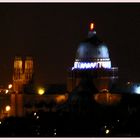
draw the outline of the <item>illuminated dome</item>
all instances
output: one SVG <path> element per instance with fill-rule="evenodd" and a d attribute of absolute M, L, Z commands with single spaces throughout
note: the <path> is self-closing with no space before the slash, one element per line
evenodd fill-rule
<path fill-rule="evenodd" d="M 85 62 L 94 61 L 96 59 L 107 59 L 109 58 L 109 54 L 107 46 L 102 42 L 99 40 L 95 33 L 93 33 L 93 35 L 89 38 L 83 42 L 81 42 L 77 50 L 76 56 L 76 60 L 79 61 Z"/>
<path fill-rule="evenodd" d="M 76 58 L 75 60 L 73 69 L 77 69 L 86 68 L 86 69 L 91 68 L 111 68 L 111 62 L 109 56 L 109 51 L 107 45 L 104 43 L 97 37 L 96 32 L 93 27 L 94 27 L 93 25 L 92 29 L 91 27 L 88 35 L 88 38 L 84 41 L 81 42 L 78 47 L 76 54 Z M 92 22 L 91 25 L 93 24 Z"/>

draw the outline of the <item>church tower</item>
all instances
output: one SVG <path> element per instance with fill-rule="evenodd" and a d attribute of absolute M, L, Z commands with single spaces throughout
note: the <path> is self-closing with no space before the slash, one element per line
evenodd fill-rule
<path fill-rule="evenodd" d="M 17 94 L 20 90 L 21 92 L 21 88 L 23 81 L 23 63 L 21 57 L 15 57 L 14 64 L 13 80 L 13 89 Z"/>
<path fill-rule="evenodd" d="M 14 116 L 19 116 L 19 117 L 24 115 L 23 106 L 24 98 L 24 94 L 22 94 L 23 92 L 24 85 L 28 83 L 32 78 L 33 74 L 33 61 L 31 57 L 26 57 L 25 61 L 23 61 L 21 57 L 15 57 L 14 63 L 13 80 L 13 89 L 15 93 L 11 94 L 11 115 Z"/>
<path fill-rule="evenodd" d="M 32 79 L 33 73 L 33 61 L 32 57 L 26 57 L 25 63 L 25 67 L 24 71 L 25 77 L 26 82 L 30 81 Z"/>
<path fill-rule="evenodd" d="M 25 61 L 23 61 L 21 57 L 15 57 L 14 64 L 13 80 L 13 90 L 17 93 L 18 93 L 22 92 L 23 88 L 23 86 L 29 82 L 32 78 L 33 74 L 33 61 L 32 57 L 28 57 L 30 56 L 26 57 Z"/>

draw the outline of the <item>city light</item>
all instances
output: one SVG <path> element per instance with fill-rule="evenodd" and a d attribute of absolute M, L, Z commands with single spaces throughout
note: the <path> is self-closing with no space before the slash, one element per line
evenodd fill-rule
<path fill-rule="evenodd" d="M 64 95 L 60 95 L 56 97 L 56 102 L 58 103 L 62 102 L 66 100 L 66 96 Z"/>
<path fill-rule="evenodd" d="M 93 31 L 94 29 L 94 23 L 90 23 L 90 31 Z"/>
<path fill-rule="evenodd" d="M 111 68 L 111 62 L 109 61 L 100 61 L 98 62 L 74 62 L 74 67 L 71 69 L 85 69 L 98 68 Z"/>
<path fill-rule="evenodd" d="M 8 104 L 5 108 L 5 109 L 8 113 L 11 109 L 11 108 Z"/>
<path fill-rule="evenodd" d="M 11 89 L 12 88 L 12 84 L 9 84 L 8 87 L 8 89 Z"/>
<path fill-rule="evenodd" d="M 106 124 L 104 127 L 105 128 L 107 128 Z"/>
<path fill-rule="evenodd" d="M 105 133 L 108 134 L 109 134 L 110 130 L 108 129 L 106 129 Z"/>
<path fill-rule="evenodd" d="M 56 129 L 54 129 L 54 136 L 56 136 Z"/>
<path fill-rule="evenodd" d="M 9 91 L 10 90 L 5 90 L 6 95 Z"/>
<path fill-rule="evenodd" d="M 43 88 L 39 88 L 38 90 L 38 94 L 41 95 L 43 95 L 45 93 L 45 89 Z"/>
<path fill-rule="evenodd" d="M 127 83 L 128 85 L 132 83 L 128 81 Z"/>
<path fill-rule="evenodd" d="M 53 134 L 56 135 L 56 132 Z"/>
<path fill-rule="evenodd" d="M 134 86 L 134 91 L 136 94 L 140 94 L 140 86 L 136 86 L 138 85 Z"/>
<path fill-rule="evenodd" d="M 37 116 L 36 119 L 39 119 L 39 116 Z"/>

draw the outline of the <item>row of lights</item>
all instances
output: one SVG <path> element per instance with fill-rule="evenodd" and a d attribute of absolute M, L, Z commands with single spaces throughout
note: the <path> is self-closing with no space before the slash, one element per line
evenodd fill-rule
<path fill-rule="evenodd" d="M 74 69 L 85 69 L 98 68 L 111 68 L 111 61 L 101 61 L 103 62 L 100 61 L 98 62 L 74 62 L 74 67 L 72 67 L 72 71 Z"/>
<path fill-rule="evenodd" d="M 40 117 L 39 114 L 36 112 L 34 112 L 33 115 L 37 121 L 38 119 L 39 121 Z M 40 135 L 40 126 L 38 126 L 37 130 L 36 128 L 37 135 Z M 57 129 L 52 129 L 54 130 L 53 135 L 56 136 L 57 135 L 56 130 Z"/>
<path fill-rule="evenodd" d="M 45 88 L 41 87 L 39 87 L 37 91 L 38 95 L 43 95 L 45 92 Z M 9 88 L 5 90 L 5 94 L 8 94 L 11 89 L 12 89 L 13 85 L 11 84 L 9 84 L 8 87 Z"/>

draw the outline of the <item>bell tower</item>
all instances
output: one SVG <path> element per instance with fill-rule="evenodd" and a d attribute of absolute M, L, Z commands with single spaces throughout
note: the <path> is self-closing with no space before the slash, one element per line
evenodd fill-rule
<path fill-rule="evenodd" d="M 13 88 L 14 92 L 15 93 L 11 94 L 11 115 L 14 116 L 22 116 L 24 115 L 23 104 L 24 98 L 23 89 L 24 85 L 28 83 L 32 78 L 33 74 L 33 61 L 31 57 L 26 57 L 25 61 L 23 61 L 21 57 L 15 57 L 14 63 L 13 80 Z"/>
<path fill-rule="evenodd" d="M 33 61 L 32 57 L 26 57 L 25 63 L 25 67 L 24 72 L 26 82 L 30 81 L 32 79 L 33 73 Z"/>
<path fill-rule="evenodd" d="M 13 89 L 16 93 L 21 90 L 21 87 L 23 82 L 22 78 L 23 80 L 23 63 L 21 57 L 15 57 L 14 64 L 13 80 Z"/>
<path fill-rule="evenodd" d="M 25 61 L 23 61 L 21 57 L 15 57 L 14 64 L 13 80 L 13 90 L 17 93 L 23 92 L 22 91 L 23 85 L 28 83 L 32 78 L 33 74 L 33 61 L 32 57 L 28 57 L 30 56 L 26 57 Z"/>

